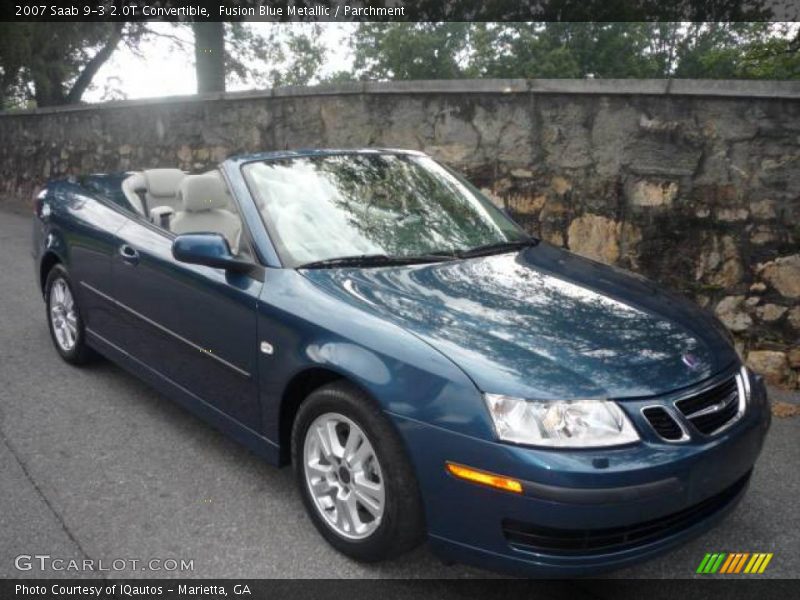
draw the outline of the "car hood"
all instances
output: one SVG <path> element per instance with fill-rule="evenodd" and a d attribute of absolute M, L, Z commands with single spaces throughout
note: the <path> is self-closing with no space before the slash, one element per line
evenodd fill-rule
<path fill-rule="evenodd" d="M 545 243 L 521 251 L 463 260 L 413 266 L 304 270 L 303 274 L 327 292 L 400 325 L 446 355 L 466 373 L 482 391 L 532 398 L 618 398 L 651 396 L 692 385 L 731 365 L 738 359 L 714 318 L 683 298 L 663 290 L 642 277 L 585 259 Z"/>

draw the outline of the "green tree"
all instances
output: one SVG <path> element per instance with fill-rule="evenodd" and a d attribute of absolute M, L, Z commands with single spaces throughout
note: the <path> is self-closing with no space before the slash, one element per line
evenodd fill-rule
<path fill-rule="evenodd" d="M 306 85 L 315 79 L 323 63 L 325 48 L 321 41 L 320 25 L 261 23 L 193 23 L 198 92 L 224 91 L 226 83 L 249 83 L 254 85 L 276 87 L 288 85 Z"/>
<path fill-rule="evenodd" d="M 354 53 L 354 69 L 358 78 L 383 80 L 434 79 L 458 78 L 464 76 L 464 63 L 468 49 L 468 35 L 471 27 L 470 23 L 360 23 L 350 43 Z"/>
<path fill-rule="evenodd" d="M 39 23 L 15 23 L 5 22 L 0 24 L 0 101 L 4 108 L 34 102 L 38 106 L 62 105 L 79 101 L 99 69 L 111 56 L 121 42 L 133 45 L 137 44 L 145 32 L 144 25 L 136 23 L 43 22 Z"/>
<path fill-rule="evenodd" d="M 741 68 L 740 72 L 743 77 L 758 79 L 800 79 L 800 28 L 784 24 L 780 26 L 783 35 L 774 36 L 764 41 L 750 44 L 746 47 L 741 62 Z M 794 34 L 789 30 L 794 29 Z"/>
<path fill-rule="evenodd" d="M 702 23 L 689 25 L 686 33 L 678 43 L 677 60 L 674 76 L 684 78 L 728 78 L 795 79 L 800 77 L 800 39 L 796 30 L 792 37 L 790 26 L 762 22 L 746 23 Z"/>
<path fill-rule="evenodd" d="M 800 59 L 800 40 L 797 26 L 760 22 L 727 23 L 629 22 L 533 22 L 529 23 L 489 23 L 361 24 L 355 32 L 351 44 L 354 51 L 354 76 L 363 79 L 429 79 L 463 77 L 538 78 L 577 78 L 589 76 L 604 78 L 797 78 Z"/>
<path fill-rule="evenodd" d="M 320 24 L 232 23 L 227 25 L 226 33 L 227 37 L 226 69 L 230 80 L 260 87 L 278 87 L 290 85 L 308 85 L 318 78 L 325 57 L 325 47 L 322 41 L 322 33 Z"/>
<path fill-rule="evenodd" d="M 305 85 L 315 80 L 323 62 L 324 52 L 319 25 L 307 26 L 268 24 L 182 22 L 174 24 L 174 33 L 157 30 L 144 23 L 0 23 L 0 109 L 28 106 L 52 106 L 79 102 L 99 70 L 122 44 L 143 58 L 148 42 L 157 37 L 165 37 L 182 49 L 195 51 L 198 92 L 224 91 L 226 81 L 251 83 L 260 86 Z"/>

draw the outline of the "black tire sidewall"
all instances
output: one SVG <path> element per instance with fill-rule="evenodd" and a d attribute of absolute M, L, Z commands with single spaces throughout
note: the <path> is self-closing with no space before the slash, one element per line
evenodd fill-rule
<path fill-rule="evenodd" d="M 424 534 L 424 517 L 417 482 L 399 435 L 375 402 L 354 386 L 341 382 L 325 386 L 312 393 L 303 403 L 297 413 L 292 432 L 292 461 L 299 490 L 308 514 L 318 530 L 333 547 L 350 557 L 363 562 L 372 562 L 396 556 L 410 550 L 420 542 Z M 338 413 L 354 421 L 366 434 L 380 463 L 385 493 L 385 506 L 381 524 L 373 534 L 363 540 L 349 540 L 338 535 L 319 512 L 306 484 L 303 455 L 306 432 L 316 418 L 327 413 Z"/>
<path fill-rule="evenodd" d="M 60 264 L 56 264 L 49 272 L 45 284 L 45 303 L 48 327 L 53 345 L 61 357 L 66 361 L 73 364 L 84 364 L 89 358 L 89 350 L 85 343 L 85 328 L 76 293 L 66 269 Z M 58 342 L 54 331 L 50 309 L 51 294 L 54 283 L 59 279 L 63 280 L 69 289 L 75 305 L 77 334 L 74 346 L 69 350 L 63 349 Z"/>

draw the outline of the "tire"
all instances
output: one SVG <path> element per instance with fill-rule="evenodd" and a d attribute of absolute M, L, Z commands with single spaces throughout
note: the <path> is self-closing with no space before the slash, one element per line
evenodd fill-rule
<path fill-rule="evenodd" d="M 61 264 L 55 264 L 49 272 L 45 284 L 45 299 L 47 319 L 51 337 L 56 350 L 65 361 L 74 365 L 80 365 L 88 363 L 96 354 L 85 344 L 85 328 L 75 292 L 66 270 Z M 70 323 L 67 327 L 69 337 L 65 338 L 64 330 L 58 325 L 66 322 Z M 65 300 L 71 299 L 71 311 L 66 308 L 68 304 Z"/>
<path fill-rule="evenodd" d="M 312 521 L 323 537 L 340 552 L 358 561 L 373 562 L 395 557 L 410 550 L 420 543 L 424 536 L 424 515 L 417 481 L 399 435 L 374 401 L 356 387 L 345 382 L 337 382 L 322 387 L 310 394 L 300 407 L 294 421 L 291 438 L 292 460 L 300 493 Z M 340 449 L 352 460 L 336 459 L 334 445 L 328 436 L 331 457 L 325 458 L 325 446 L 316 435 L 321 431 L 329 431 L 331 422 L 340 442 Z M 347 441 L 353 433 L 363 435 L 367 443 L 361 442 L 357 450 L 347 454 Z M 312 492 L 312 483 L 322 489 L 329 485 L 330 478 L 336 478 L 328 500 Z M 338 510 L 342 503 L 348 504 L 354 497 L 357 519 L 353 518 L 350 510 Z M 309 457 L 319 457 L 317 468 L 309 467 Z M 383 495 L 374 491 L 378 482 L 382 486 Z M 364 531 L 359 531 L 356 520 L 361 520 Z M 352 526 L 345 532 L 348 520 Z M 375 460 L 369 458 L 370 449 Z M 323 477 L 321 469 L 328 471 Z M 383 510 L 375 511 L 379 504 Z M 329 502 L 332 506 L 322 507 Z"/>

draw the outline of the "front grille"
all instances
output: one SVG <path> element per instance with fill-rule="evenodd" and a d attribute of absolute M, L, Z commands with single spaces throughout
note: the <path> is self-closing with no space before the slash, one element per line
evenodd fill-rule
<path fill-rule="evenodd" d="M 721 384 L 692 397 L 676 402 L 676 406 L 697 429 L 704 434 L 711 434 L 719 430 L 736 418 L 739 413 L 739 389 L 736 376 Z"/>
<path fill-rule="evenodd" d="M 645 545 L 656 540 L 676 534 L 709 517 L 730 504 L 745 487 L 750 476 L 749 472 L 732 485 L 716 495 L 683 510 L 663 517 L 627 526 L 601 529 L 560 529 L 544 527 L 505 518 L 502 523 L 502 531 L 507 541 L 514 547 L 521 550 L 554 554 L 588 554 L 622 550 Z"/>
<path fill-rule="evenodd" d="M 684 433 L 680 426 L 668 412 L 665 408 L 657 406 L 643 408 L 642 413 L 659 436 L 664 439 L 670 441 L 676 441 L 680 440 L 684 437 Z"/>

